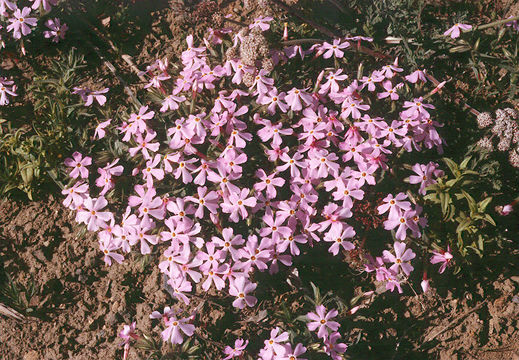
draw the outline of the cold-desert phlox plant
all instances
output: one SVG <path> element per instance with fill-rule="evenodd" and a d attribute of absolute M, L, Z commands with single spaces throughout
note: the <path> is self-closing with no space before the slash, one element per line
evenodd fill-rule
<path fill-rule="evenodd" d="M 407 75 L 396 60 L 358 78 L 342 68 L 333 68 L 334 60 L 344 59 L 360 38 L 336 39 L 304 49 L 268 47 L 262 31 L 270 31 L 271 18 L 263 17 L 238 33 L 222 32 L 229 38 L 226 58 L 220 58 L 206 39 L 205 46 L 197 46 L 192 35 L 187 36 L 187 49 L 182 53 L 180 71 L 174 72 L 166 59 L 159 59 L 142 73 L 150 79 L 144 87 L 160 95 L 162 101 L 142 106 L 119 123 L 113 120 L 102 121 L 94 131 L 97 141 L 119 141 L 124 147 L 126 154 L 97 169 L 95 185 L 87 181 L 95 178 L 91 158 L 76 152 L 65 164 L 70 167 L 71 184 L 64 191 L 64 205 L 76 212 L 76 220 L 97 233 L 105 264 L 122 263 L 131 250 L 144 254 L 161 255 L 160 270 L 167 278 L 178 308 L 165 307 L 163 314 L 156 311 L 150 316 L 164 322 L 163 340 L 179 345 L 196 331 L 193 323 L 196 313 L 182 318 L 182 304 L 188 305 L 197 282 L 205 292 L 213 289 L 233 299 L 232 305 L 238 309 L 256 306 L 254 274 L 259 271 L 273 273 L 292 266 L 295 257 L 311 252 L 313 247 L 325 247 L 334 256 L 341 256 L 363 245 L 358 234 L 369 230 L 357 227 L 354 205 L 376 189 L 383 174 L 392 173 L 392 161 L 404 153 L 435 149 L 441 154 L 443 142 L 438 130 L 442 125 L 433 118 L 434 108 L 429 97 L 415 96 L 405 91 L 427 81 L 422 69 Z M 404 192 L 386 194 L 375 212 L 382 218 L 392 250 L 385 250 L 381 256 L 366 256 L 364 267 L 388 288 L 400 292 L 414 268 L 412 264 L 417 255 L 412 249 L 428 224 L 421 206 Z M 347 348 L 340 342 L 339 323 L 332 320 L 339 313 L 319 306 L 309 314 L 308 330 L 316 332 L 325 352 L 335 359 Z M 260 352 L 261 359 L 303 359 L 307 349 L 303 344 L 289 344 L 287 333 L 276 327 Z M 436 163 L 414 165 L 410 191 L 421 194 L 441 173 Z M 296 58 L 315 63 L 320 56 L 324 64 L 301 83 L 292 82 L 284 67 Z M 113 192 L 120 176 L 131 176 L 135 183 L 132 192 L 123 202 L 124 215 L 110 209 Z M 76 88 L 88 105 L 105 104 L 104 91 L 96 93 Z M 225 360 L 240 356 L 249 342 L 239 339 L 225 350 Z M 444 262 L 439 272 L 444 271 L 448 261 L 445 254 L 434 253 L 433 263 Z"/>

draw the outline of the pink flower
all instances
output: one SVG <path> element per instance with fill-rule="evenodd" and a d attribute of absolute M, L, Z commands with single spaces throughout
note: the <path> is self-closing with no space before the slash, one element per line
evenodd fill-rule
<path fill-rule="evenodd" d="M 87 168 L 92 162 L 92 158 L 87 156 L 83 158 L 82 154 L 78 152 L 73 152 L 73 159 L 69 158 L 65 159 L 64 163 L 65 165 L 73 168 L 69 175 L 70 177 L 75 179 L 79 176 L 84 179 L 88 178 L 89 173 Z"/>
<path fill-rule="evenodd" d="M 425 196 L 426 192 L 426 187 L 436 183 L 435 177 L 443 176 L 443 171 L 436 168 L 439 166 L 437 163 L 430 162 L 426 165 L 422 164 L 415 164 L 411 169 L 418 175 L 413 175 L 409 177 L 409 183 L 414 184 L 420 184 L 419 193 Z"/>
<path fill-rule="evenodd" d="M 183 333 L 187 336 L 192 336 L 196 326 L 186 323 L 191 319 L 187 318 L 181 318 L 177 319 L 176 312 L 168 307 L 165 307 L 163 315 L 156 311 L 153 312 L 150 316 L 150 318 L 155 319 L 163 319 L 166 328 L 161 334 L 164 341 L 169 341 L 174 344 L 182 344 L 184 340 L 182 334 Z"/>
<path fill-rule="evenodd" d="M 392 194 L 387 195 L 383 200 L 384 204 L 379 206 L 377 209 L 379 214 L 383 214 L 389 210 L 389 217 L 396 217 L 400 215 L 404 211 L 411 209 L 411 203 L 408 201 L 404 201 L 407 197 L 407 195 L 403 193 L 398 193 L 394 198 Z"/>
<path fill-rule="evenodd" d="M 170 95 L 169 95 L 164 99 L 162 103 L 162 107 L 160 108 L 160 112 L 165 112 L 169 110 L 175 110 L 179 108 L 178 104 L 186 100 L 186 97 L 182 95 L 183 96 L 177 96 L 172 94 Z"/>
<path fill-rule="evenodd" d="M 248 213 L 245 206 L 250 207 L 254 207 L 257 201 L 255 197 L 247 197 L 249 194 L 249 189 L 244 188 L 239 192 L 233 192 L 228 196 L 228 201 L 221 204 L 222 212 L 230 214 L 229 219 L 234 222 L 238 222 L 238 212 L 242 219 L 247 219 Z"/>
<path fill-rule="evenodd" d="M 427 78 L 425 72 L 425 70 L 417 70 L 412 73 L 412 74 L 405 76 L 405 78 L 408 82 L 413 83 L 417 83 L 419 79 L 420 80 L 424 82 L 424 83 L 427 82 Z"/>
<path fill-rule="evenodd" d="M 77 216 L 77 220 L 86 224 L 89 231 L 97 231 L 101 227 L 106 227 L 106 222 L 111 220 L 114 215 L 110 212 L 104 212 L 100 211 L 108 204 L 107 200 L 102 196 L 98 198 L 92 198 L 88 197 L 82 205 L 82 209 L 78 211 Z"/>
<path fill-rule="evenodd" d="M 286 352 L 283 343 L 288 342 L 289 336 L 288 332 L 284 332 L 280 333 L 282 331 L 278 326 L 270 331 L 270 338 L 264 341 L 264 347 L 266 350 L 266 357 L 271 359 L 275 355 L 282 355 Z"/>
<path fill-rule="evenodd" d="M 98 102 L 99 105 L 103 106 L 106 102 L 106 98 L 103 94 L 107 93 L 109 91 L 109 87 L 98 91 L 92 91 L 92 90 L 88 88 L 74 87 L 74 91 L 71 93 L 75 94 L 79 94 L 85 103 L 84 106 L 89 106 L 93 103 L 94 99 Z"/>
<path fill-rule="evenodd" d="M 280 177 L 275 177 L 277 173 L 275 172 L 267 176 L 263 169 L 259 169 L 256 173 L 256 175 L 261 181 L 261 182 L 254 184 L 254 191 L 258 192 L 266 189 L 266 194 L 268 199 L 272 199 L 276 197 L 277 194 L 276 187 L 280 187 L 285 184 L 285 180 Z"/>
<path fill-rule="evenodd" d="M 89 185 L 85 183 L 81 182 L 77 182 L 71 187 L 63 189 L 62 194 L 67 196 L 63 202 L 66 207 L 73 209 L 77 208 L 84 203 L 85 199 L 89 197 L 88 192 Z"/>
<path fill-rule="evenodd" d="M 449 36 L 453 39 L 459 38 L 460 34 L 460 30 L 467 31 L 471 30 L 473 26 L 466 24 L 456 23 L 455 25 L 450 28 L 446 31 L 445 31 L 443 35 L 448 36 Z"/>
<path fill-rule="evenodd" d="M 94 134 L 94 138 L 96 138 L 101 139 L 105 137 L 106 133 L 105 128 L 111 124 L 112 119 L 109 119 L 105 121 L 100 123 L 96 126 Z"/>
<path fill-rule="evenodd" d="M 349 251 L 354 249 L 356 246 L 349 241 L 344 240 L 348 238 L 352 238 L 356 234 L 352 226 L 344 225 L 340 227 L 332 227 L 330 231 L 325 235 L 324 241 L 329 242 L 333 242 L 328 251 L 334 255 L 337 255 L 341 247 L 345 250 Z"/>
<path fill-rule="evenodd" d="M 282 360 L 307 360 L 306 358 L 302 358 L 298 356 L 301 355 L 305 353 L 307 349 L 300 343 L 299 342 L 293 350 L 291 344 L 286 344 L 284 347 L 284 354 L 279 357 L 275 358 L 277 359 Z"/>
<path fill-rule="evenodd" d="M 122 343 L 125 344 L 129 343 L 132 339 L 135 340 L 139 338 L 139 337 L 136 333 L 136 322 L 133 322 L 129 325 L 124 325 L 122 330 L 119 332 L 118 336 L 122 338 L 124 342 Z"/>
<path fill-rule="evenodd" d="M 43 33 L 45 38 L 52 38 L 53 43 L 54 42 L 58 42 L 61 38 L 62 41 L 65 37 L 65 34 L 69 27 L 65 24 L 61 24 L 59 18 L 54 18 L 56 19 L 51 19 L 47 20 L 45 24 L 50 30 L 51 31 L 44 31 Z"/>
<path fill-rule="evenodd" d="M 401 113 L 403 117 L 408 118 L 412 120 L 417 118 L 421 115 L 423 118 L 430 119 L 430 115 L 426 108 L 434 109 L 435 107 L 432 105 L 423 103 L 423 97 L 420 97 L 413 100 L 413 102 L 405 101 L 403 106 L 408 109 Z"/>
<path fill-rule="evenodd" d="M 344 358 L 340 354 L 344 353 L 347 349 L 347 345 L 343 343 L 337 343 L 337 342 L 341 336 L 339 332 L 332 332 L 324 341 L 324 346 L 325 344 L 324 350 L 326 354 L 330 356 L 332 360 L 341 360 Z"/>
<path fill-rule="evenodd" d="M 30 7 L 24 7 L 23 10 L 17 9 L 14 12 L 13 17 L 8 20 L 12 23 L 7 26 L 7 31 L 13 31 L 13 37 L 16 39 L 20 39 L 22 35 L 28 35 L 31 31 L 30 26 L 35 26 L 37 22 L 37 19 L 28 17 L 31 11 Z"/>
<path fill-rule="evenodd" d="M 344 52 L 340 49 L 344 49 L 350 46 L 350 43 L 346 41 L 341 43 L 341 39 L 334 39 L 332 44 L 328 43 L 329 42 L 324 42 L 320 49 L 321 52 L 324 52 L 323 57 L 323 58 L 327 59 L 331 57 L 332 55 L 337 58 L 341 58 L 344 56 Z"/>
<path fill-rule="evenodd" d="M 328 335 L 328 329 L 334 332 L 337 331 L 340 326 L 339 322 L 331 321 L 330 320 L 338 315 L 338 311 L 334 309 L 326 313 L 326 308 L 322 305 L 318 305 L 316 308 L 316 313 L 311 312 L 307 313 L 306 317 L 312 321 L 307 324 L 309 331 L 315 331 L 317 328 L 317 337 L 325 339 Z"/>
<path fill-rule="evenodd" d="M 249 29 L 252 29 L 257 27 L 261 29 L 261 31 L 265 31 L 269 29 L 271 24 L 267 23 L 273 20 L 273 18 L 269 16 L 265 17 L 261 16 L 257 18 L 256 18 L 253 23 L 249 25 Z"/>
<path fill-rule="evenodd" d="M 51 10 L 51 6 L 53 6 L 57 5 L 58 1 L 59 0 L 30 0 L 34 2 L 32 6 L 32 9 L 36 10 L 37 9 L 41 6 L 42 6 L 45 12 L 49 12 Z"/>
<path fill-rule="evenodd" d="M 285 100 L 290 107 L 291 111 L 298 111 L 302 110 L 303 106 L 302 105 L 301 100 L 308 106 L 313 105 L 314 101 L 313 97 L 308 93 L 302 90 L 298 89 L 294 87 L 290 90 L 285 98 Z"/>
<path fill-rule="evenodd" d="M 230 282 L 229 295 L 237 297 L 233 302 L 233 306 L 237 308 L 242 309 L 246 306 L 253 307 L 257 303 L 257 299 L 253 296 L 247 294 L 256 289 L 257 284 L 251 282 L 243 276 L 241 276 Z"/>
<path fill-rule="evenodd" d="M 249 341 L 245 341 L 242 339 L 237 339 L 234 344 L 234 348 L 229 347 L 231 346 L 226 346 L 225 350 L 224 348 L 224 353 L 228 356 L 222 359 L 223 360 L 228 360 L 236 357 L 240 357 L 243 353 L 243 351 L 246 347 L 248 345 Z"/>
<path fill-rule="evenodd" d="M 392 262 L 394 263 L 390 268 L 390 270 L 397 274 L 400 267 L 404 273 L 409 276 L 411 271 L 415 268 L 406 262 L 412 260 L 417 255 L 410 249 L 406 249 L 405 243 L 398 241 L 394 243 L 395 255 L 386 250 L 383 251 L 383 257 L 386 262 Z"/>
<path fill-rule="evenodd" d="M 443 263 L 442 264 L 439 269 L 439 273 L 442 274 L 450 263 L 453 258 L 453 256 L 450 251 L 451 251 L 450 247 L 448 244 L 447 251 L 442 250 L 438 251 L 433 251 L 433 255 L 429 261 L 433 264 L 439 263 Z"/>
<path fill-rule="evenodd" d="M 3 77 L 0 77 L 0 106 L 6 105 L 9 104 L 9 100 L 6 95 L 14 96 L 18 96 L 17 95 L 14 91 L 16 90 L 16 86 L 13 81 L 10 81 Z M 9 90 L 8 86 L 13 85 Z"/>
<path fill-rule="evenodd" d="M 395 235 L 398 240 L 403 240 L 407 237 L 406 229 L 410 229 L 414 232 L 420 234 L 417 224 L 413 220 L 416 215 L 416 211 L 412 210 L 407 210 L 401 214 L 397 215 L 393 217 L 389 217 L 388 220 L 384 221 L 384 228 L 387 230 L 391 230 L 397 228 L 396 234 Z"/>
<path fill-rule="evenodd" d="M 110 267 L 112 263 L 112 259 L 116 261 L 116 262 L 120 264 L 124 261 L 124 256 L 120 254 L 113 251 L 119 248 L 116 243 L 111 240 L 107 239 L 105 240 L 100 240 L 99 243 L 99 247 L 101 251 L 102 251 L 104 256 L 103 259 L 105 263 Z"/>

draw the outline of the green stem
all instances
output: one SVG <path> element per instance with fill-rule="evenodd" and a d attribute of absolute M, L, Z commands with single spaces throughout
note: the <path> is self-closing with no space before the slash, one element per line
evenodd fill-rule
<path fill-rule="evenodd" d="M 510 22 L 517 20 L 519 20 L 519 16 L 516 16 L 511 18 L 499 20 L 473 28 L 472 31 L 477 30 L 481 30 L 492 27 L 497 26 Z"/>
<path fill-rule="evenodd" d="M 282 41 L 281 44 L 285 45 L 286 46 L 296 45 L 306 43 L 313 43 L 311 44 L 317 43 L 321 43 L 325 42 L 325 40 L 313 38 L 304 38 L 302 39 L 298 39 Z"/>

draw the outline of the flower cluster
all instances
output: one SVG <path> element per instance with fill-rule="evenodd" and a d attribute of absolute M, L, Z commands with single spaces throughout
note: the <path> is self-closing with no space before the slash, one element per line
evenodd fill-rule
<path fill-rule="evenodd" d="M 430 111 L 435 107 L 420 96 L 407 102 L 403 85 L 426 80 L 425 73 L 419 70 L 403 78 L 397 61 L 354 80 L 341 69 L 323 70 L 315 82 L 313 91 L 303 86 L 276 84 L 272 72 L 245 63 L 238 56 L 217 63 L 206 46 L 195 47 L 193 36 L 187 36 L 180 74 L 173 74 L 166 59 L 157 60 L 141 74 L 150 77 L 146 88 L 162 94 L 159 113 L 144 105 L 116 125 L 110 119 L 96 126 L 96 138 L 104 138 L 108 129 L 126 145 L 125 166 L 118 158 L 97 170 L 96 190 L 92 190 L 86 182 L 91 159 L 76 152 L 65 164 L 71 167 L 70 177 L 78 180 L 63 191 L 65 206 L 76 211 L 76 219 L 92 231 L 98 231 L 100 249 L 105 263 L 120 262 L 136 246 L 142 254 L 163 253 L 159 266 L 179 303 L 189 304 L 194 285 L 199 283 L 204 290 L 228 291 L 237 310 L 256 305 L 254 274 L 258 271 L 276 273 L 283 266 L 292 266 L 293 258 L 309 251 L 311 246 L 326 246 L 331 254 L 338 256 L 356 248 L 353 205 L 377 184 L 382 172 L 391 168 L 391 157 L 396 151 L 409 152 L 435 148 L 441 153 L 443 142 L 436 129 L 442 125 L 432 119 Z M 380 214 L 389 213 L 384 225 L 387 231 L 396 231 L 395 255 L 387 251 L 367 266 L 368 271 L 377 270 L 377 280 L 386 282 L 388 288 L 401 290 L 400 281 L 414 269 L 408 262 L 416 256 L 402 241 L 420 237 L 426 222 L 419 205 L 412 206 L 404 193 L 388 195 L 378 209 Z M 308 318 L 319 321 L 308 324 L 323 340 L 327 352 L 335 359 L 346 345 L 338 343 L 337 323 L 328 320 L 335 315 L 319 308 Z M 162 314 L 154 312 L 151 317 L 164 319 L 163 340 L 182 343 L 182 334 L 192 336 L 194 327 L 167 307 Z M 279 344 L 289 337 L 274 331 L 262 352 L 263 359 L 298 359 L 307 349 L 302 345 Z M 125 212 L 119 220 L 108 208 L 109 195 L 120 176 L 131 176 L 136 182 L 127 200 Z M 346 38 L 314 46 L 299 53 L 303 58 L 312 53 L 325 59 L 343 57 L 351 40 L 358 41 L 362 38 Z M 421 188 L 425 188 L 439 174 L 434 163 L 415 166 Z M 96 99 L 101 106 L 106 100 L 102 94 L 76 88 L 88 106 Z M 267 50 L 277 67 L 291 60 L 286 50 Z M 251 25 L 251 33 L 268 30 L 269 18 L 263 18 Z M 382 117 L 371 106 L 377 100 L 382 107 L 398 109 Z M 225 353 L 232 358 L 247 345 L 240 341 Z M 166 124 L 166 129 L 153 129 L 158 118 Z M 234 38 L 235 46 L 246 40 L 237 33 Z"/>

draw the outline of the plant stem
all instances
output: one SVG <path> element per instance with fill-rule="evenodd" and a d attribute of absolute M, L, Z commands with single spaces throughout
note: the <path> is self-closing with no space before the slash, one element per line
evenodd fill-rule
<path fill-rule="evenodd" d="M 511 18 L 494 21 L 490 23 L 479 26 L 474 27 L 471 31 L 480 30 L 484 30 L 484 29 L 492 27 L 497 26 L 510 22 L 517 20 L 519 20 L 519 16 L 516 16 Z"/>
<path fill-rule="evenodd" d="M 288 46 L 301 44 L 306 43 L 313 43 L 311 44 L 317 43 L 321 43 L 325 42 L 325 40 L 314 38 L 302 38 L 304 39 L 300 39 L 286 40 L 281 42 L 282 45 Z"/>

